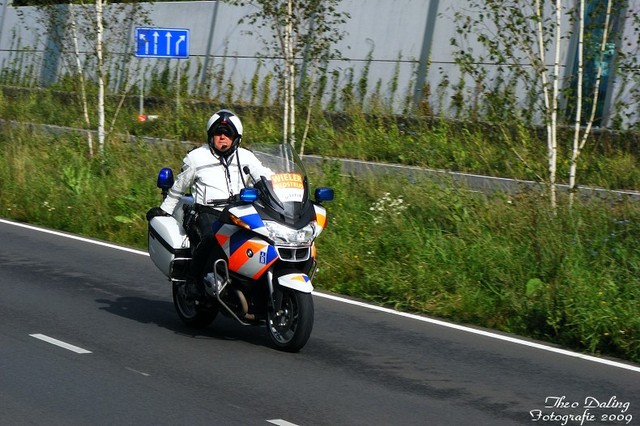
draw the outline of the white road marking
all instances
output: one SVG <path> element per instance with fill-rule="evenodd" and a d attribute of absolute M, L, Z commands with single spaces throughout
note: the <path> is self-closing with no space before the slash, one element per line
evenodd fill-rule
<path fill-rule="evenodd" d="M 30 334 L 30 336 L 35 338 L 46 342 L 60 347 L 71 351 L 80 354 L 87 354 L 92 352 L 87 350 L 67 343 L 51 337 L 41 334 Z"/>
<path fill-rule="evenodd" d="M 274 419 L 272 420 L 267 420 L 267 422 L 275 425 L 282 426 L 299 426 L 297 425 L 281 419 Z"/>
<path fill-rule="evenodd" d="M 491 332 L 460 325 L 422 316 L 397 311 L 387 308 L 377 306 L 329 294 L 314 291 L 313 295 L 319 297 L 328 299 L 343 303 L 366 308 L 427 323 L 487 337 L 562 355 L 578 358 L 588 361 L 628 370 L 636 372 L 640 372 L 640 367 L 611 360 L 596 357 L 521 339 L 514 337 Z M 33 230 L 115 249 L 129 252 L 145 256 L 150 256 L 147 252 L 116 245 L 56 231 L 36 227 L 31 225 L 0 219 L 0 223 L 21 227 Z"/>
<path fill-rule="evenodd" d="M 533 348 L 590 361 L 637 372 L 640 372 L 640 367 L 579 353 L 517 338 L 511 336 L 503 335 L 483 330 L 446 322 L 441 320 L 421 316 L 413 314 L 395 311 L 391 309 L 377 306 L 328 294 L 313 292 L 313 295 L 316 296 L 370 309 L 432 324 L 466 332 Z"/>
<path fill-rule="evenodd" d="M 125 367 L 126 370 L 142 375 L 146 377 L 149 377 L 150 375 L 151 374 L 147 373 L 128 367 Z"/>
<path fill-rule="evenodd" d="M 37 227 L 27 224 L 0 219 L 0 223 L 3 223 L 24 228 L 67 238 L 106 247 L 134 253 L 139 254 L 146 254 L 148 257 L 148 254 L 135 249 L 104 242 L 83 237 L 58 231 L 42 228 Z"/>

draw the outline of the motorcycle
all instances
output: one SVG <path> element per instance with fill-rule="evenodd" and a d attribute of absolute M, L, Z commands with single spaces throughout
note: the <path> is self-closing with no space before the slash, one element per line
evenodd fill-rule
<path fill-rule="evenodd" d="M 199 277 L 204 287 L 204 296 L 195 299 L 187 290 L 187 274 L 191 260 L 191 249 L 184 223 L 193 213 L 193 198 L 190 194 L 182 197 L 172 216 L 156 216 L 149 221 L 148 236 L 148 252 L 156 267 L 171 281 L 174 306 L 179 317 L 187 326 L 205 327 L 212 323 L 220 312 L 244 325 L 266 325 L 271 342 L 278 349 L 289 352 L 297 352 L 307 343 L 312 331 L 314 320 L 313 288 L 312 281 L 317 268 L 315 240 L 327 225 L 326 209 L 320 203 L 334 199 L 334 190 L 324 187 L 316 188 L 314 202 L 309 197 L 309 184 L 304 166 L 295 151 L 287 144 L 254 147 L 254 154 L 272 175 L 249 180 L 239 194 L 226 200 L 215 200 L 213 205 L 222 208 L 220 218 L 214 224 L 215 237 L 225 254 L 221 258 L 212 252 L 205 264 L 204 273 Z M 165 198 L 174 181 L 171 168 L 162 168 L 158 174 L 157 184 Z M 251 176 L 251 172 L 246 165 L 243 170 L 246 175 Z"/>

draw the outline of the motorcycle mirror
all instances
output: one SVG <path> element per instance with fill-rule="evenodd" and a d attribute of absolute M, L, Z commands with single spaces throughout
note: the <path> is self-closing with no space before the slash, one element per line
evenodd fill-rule
<path fill-rule="evenodd" d="M 244 202 L 250 203 L 255 201 L 258 199 L 259 193 L 257 189 L 253 188 L 242 188 L 240 192 L 240 200 Z"/>
<path fill-rule="evenodd" d="M 334 199 L 334 191 L 332 188 L 322 187 L 321 188 L 317 188 L 315 191 L 315 197 L 316 201 L 320 202 L 325 201 L 330 201 Z"/>
<path fill-rule="evenodd" d="M 157 183 L 157 187 L 162 189 L 166 191 L 172 187 L 174 183 L 174 178 L 173 174 L 172 169 L 168 168 L 162 168 L 158 174 Z"/>

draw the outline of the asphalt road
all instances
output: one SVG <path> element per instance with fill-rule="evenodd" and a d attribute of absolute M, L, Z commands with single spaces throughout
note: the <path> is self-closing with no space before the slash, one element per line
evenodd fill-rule
<path fill-rule="evenodd" d="M 143 252 L 21 226 L 0 219 L 0 425 L 413 425 L 640 424 L 640 366 L 618 361 L 592 358 L 517 338 L 413 316 L 406 316 L 318 292 L 315 296 L 316 312 L 314 331 L 307 346 L 298 354 L 284 354 L 271 348 L 265 329 L 241 326 L 221 316 L 207 329 L 195 332 L 183 326 L 172 308 L 170 285 Z"/>

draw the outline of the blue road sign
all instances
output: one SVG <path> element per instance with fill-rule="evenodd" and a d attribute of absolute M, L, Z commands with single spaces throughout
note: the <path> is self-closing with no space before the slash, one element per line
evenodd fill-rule
<path fill-rule="evenodd" d="M 137 27 L 135 33 L 136 51 L 135 56 L 139 57 L 162 58 L 188 58 L 189 54 L 189 29 L 165 28 L 143 28 Z"/>

